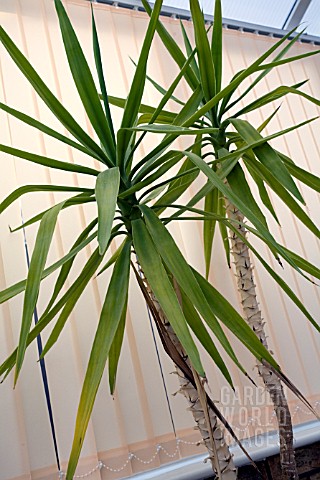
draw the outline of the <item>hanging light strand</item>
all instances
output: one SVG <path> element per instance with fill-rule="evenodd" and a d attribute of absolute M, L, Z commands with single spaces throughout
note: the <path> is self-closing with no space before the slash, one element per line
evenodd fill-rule
<path fill-rule="evenodd" d="M 201 444 L 201 441 L 192 442 L 177 438 L 176 441 L 176 449 L 171 453 L 169 453 L 164 446 L 160 444 L 156 445 L 153 455 L 148 460 L 140 458 L 136 453 L 129 452 L 126 461 L 121 466 L 114 468 L 106 464 L 100 460 L 96 466 L 85 474 L 75 475 L 73 479 L 82 479 L 92 475 L 99 470 L 105 469 L 113 473 L 120 473 L 125 470 L 132 460 L 135 460 L 144 465 L 152 464 L 158 456 L 161 451 L 172 460 L 180 455 L 180 446 L 181 444 L 197 446 Z M 261 424 L 261 422 L 254 417 L 250 417 L 246 426 L 243 428 L 239 426 L 234 426 L 233 429 L 241 433 L 249 433 L 249 429 L 255 424 L 257 424 L 261 427 L 271 427 L 275 421 L 275 413 L 273 412 L 269 418 L 269 422 L 265 424 Z M 299 413 L 306 415 L 312 415 L 312 412 L 306 410 L 300 406 L 296 406 L 292 413 L 292 419 Z M 59 472 L 59 480 L 63 480 L 65 476 L 65 472 L 61 470 Z M 320 401 L 316 401 L 314 405 L 314 409 L 318 409 L 320 405 Z"/>

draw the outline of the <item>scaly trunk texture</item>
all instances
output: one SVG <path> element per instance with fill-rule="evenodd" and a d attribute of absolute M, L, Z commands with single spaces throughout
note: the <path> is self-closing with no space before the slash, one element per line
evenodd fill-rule
<path fill-rule="evenodd" d="M 268 348 L 261 311 L 258 304 L 251 263 L 249 250 L 247 246 L 235 233 L 231 231 L 231 246 L 235 267 L 238 287 L 245 318 L 263 345 Z M 291 480 L 299 478 L 296 466 L 293 444 L 293 437 L 291 417 L 287 402 L 281 382 L 278 377 L 265 366 L 259 363 L 258 366 L 259 373 L 272 400 L 279 427 L 280 447 L 280 459 L 284 477 Z M 244 215 L 232 204 L 226 201 L 226 208 L 228 219 L 238 222 L 238 229 L 242 236 L 246 236 L 246 230 L 244 226 Z"/>
<path fill-rule="evenodd" d="M 146 278 L 142 278 L 147 294 L 152 305 L 151 312 L 153 317 L 157 316 L 166 335 L 180 357 L 186 365 L 194 380 L 194 385 L 188 378 L 185 372 L 175 364 L 177 374 L 180 386 L 179 392 L 183 394 L 189 405 L 189 409 L 193 416 L 202 437 L 204 444 L 207 448 L 215 477 L 220 480 L 236 480 L 237 476 L 237 472 L 233 461 L 233 457 L 225 440 L 223 431 L 219 425 L 217 416 L 207 403 L 205 390 L 200 378 L 194 370 L 180 342 L 148 284 Z M 175 354 L 171 355 L 170 348 L 167 343 L 166 351 L 174 361 Z M 157 326 L 159 331 L 159 324 Z"/>

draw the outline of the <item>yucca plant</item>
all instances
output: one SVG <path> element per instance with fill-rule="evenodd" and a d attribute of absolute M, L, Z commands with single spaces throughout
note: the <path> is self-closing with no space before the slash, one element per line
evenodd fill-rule
<path fill-rule="evenodd" d="M 223 53 L 222 46 L 222 23 L 221 0 L 216 0 L 210 46 L 204 18 L 197 0 L 190 0 L 196 56 L 183 23 L 181 27 L 187 56 L 192 59 L 185 78 L 194 93 L 201 87 L 203 98 L 199 110 L 186 121 L 179 124 L 186 132 L 194 122 L 202 118 L 202 122 L 197 131 L 197 135 L 207 139 L 207 147 L 201 157 L 193 152 L 186 153 L 191 164 L 200 169 L 208 179 L 207 185 L 189 202 L 187 209 L 199 214 L 204 221 L 203 232 L 206 275 L 209 276 L 215 227 L 218 219 L 227 260 L 230 268 L 230 249 L 234 260 L 238 288 L 245 318 L 263 345 L 268 348 L 262 315 L 258 304 L 252 269 L 250 250 L 260 261 L 278 284 L 318 330 L 318 326 L 302 303 L 281 278 L 247 240 L 246 235 L 248 230 L 264 241 L 281 264 L 280 256 L 301 273 L 305 272 L 319 278 L 319 271 L 295 253 L 281 247 L 282 252 L 267 238 L 270 233 L 266 218 L 258 203 L 262 203 L 278 223 L 278 219 L 269 196 L 266 186 L 273 190 L 300 221 L 318 238 L 320 233 L 318 228 L 297 202 L 305 203 L 294 181 L 293 176 L 315 191 L 320 192 L 319 178 L 297 166 L 289 157 L 271 147 L 269 142 L 274 138 L 289 132 L 316 119 L 312 119 L 265 137 L 260 134 L 277 113 L 278 109 L 259 126 L 255 127 L 241 117 L 266 105 L 290 93 L 299 95 L 319 106 L 320 102 L 299 89 L 305 82 L 290 86 L 282 85 L 240 109 L 237 104 L 275 67 L 319 53 L 319 50 L 288 58 L 283 58 L 303 32 L 296 34 L 292 30 L 246 69 L 237 73 L 225 88 L 221 86 Z M 280 459 L 285 478 L 298 478 L 294 455 L 291 416 L 279 376 L 263 364 L 259 363 L 258 370 L 273 402 L 280 432 Z M 157 29 L 164 44 L 180 68 L 187 61 L 186 56 L 160 22 Z M 172 128 L 154 125 L 139 127 L 145 131 L 170 132 Z M 240 94 L 237 89 L 251 74 L 257 74 L 248 87 Z M 260 196 L 258 202 L 247 180 L 248 175 L 256 185 Z M 261 63 L 278 49 L 275 58 L 267 65 Z M 190 208 L 204 198 L 204 210 Z M 149 14 L 151 10 L 146 0 L 141 0 Z M 221 221 L 221 216 L 232 221 L 228 225 Z M 232 162 L 232 168 L 225 173 L 227 163 Z M 241 200 L 242 204 L 232 201 L 234 195 Z M 245 226 L 246 217 L 252 226 Z M 214 157 L 213 161 L 207 161 L 210 155 Z M 185 212 L 187 208 L 182 208 L 179 213 Z"/>
<path fill-rule="evenodd" d="M 255 71 L 267 72 L 271 65 L 262 63 L 274 51 L 275 46 L 222 90 L 198 77 L 193 49 L 186 58 L 159 22 L 162 0 L 156 0 L 153 10 L 145 4 L 150 13 L 150 19 L 128 96 L 126 100 L 108 96 L 95 23 L 92 15 L 93 46 L 99 85 L 98 90 L 61 0 L 55 0 L 63 41 L 74 82 L 89 120 L 96 134 L 96 140 L 90 137 L 56 98 L 4 30 L 0 27 L 0 37 L 2 44 L 36 92 L 70 134 L 71 138 L 4 104 L 0 105 L 3 110 L 29 125 L 100 162 L 100 170 L 49 158 L 1 144 L 1 151 L 38 164 L 68 172 L 76 172 L 85 180 L 87 174 L 95 178 L 95 187 L 72 187 L 65 185 L 25 185 L 12 192 L 0 205 L 0 213 L 22 195 L 36 191 L 73 192 L 77 194 L 24 222 L 24 227 L 40 221 L 27 279 L 0 292 L 0 301 L 4 302 L 24 291 L 24 299 L 18 348 L 0 365 L 0 374 L 6 376 L 15 368 L 14 383 L 18 380 L 27 347 L 50 324 L 55 322 L 41 356 L 45 356 L 58 339 L 74 307 L 94 274 L 113 268 L 92 347 L 79 404 L 73 443 L 67 473 L 67 479 L 73 478 L 98 388 L 107 362 L 110 388 L 113 393 L 125 326 L 130 268 L 135 272 L 137 281 L 152 314 L 165 350 L 176 364 L 182 392 L 186 397 L 208 450 L 215 474 L 223 480 L 236 479 L 234 464 L 218 423 L 217 417 L 232 431 L 204 389 L 205 374 L 193 336 L 194 334 L 232 387 L 232 378 L 208 330 L 213 332 L 222 347 L 242 372 L 246 373 L 236 356 L 221 325 L 232 331 L 259 361 L 293 388 L 271 355 L 244 320 L 220 293 L 198 272 L 191 267 L 183 256 L 167 228 L 171 220 L 188 220 L 187 211 L 199 214 L 196 218 L 216 221 L 248 243 L 238 228 L 239 219 L 228 218 L 220 211 L 193 208 L 199 200 L 219 191 L 252 223 L 250 230 L 293 267 L 319 276 L 320 271 L 277 243 L 268 229 L 254 202 L 245 200 L 229 179 L 239 171 L 239 158 L 266 146 L 271 137 L 253 139 L 249 144 L 237 134 L 231 133 L 228 139 L 239 143 L 237 151 L 229 153 L 225 140 L 225 131 L 230 122 L 220 123 L 217 104 L 224 105 L 221 114 L 227 109 L 229 98 L 241 81 Z M 146 78 L 146 64 L 156 28 L 179 64 L 180 72 L 162 98 L 157 108 L 141 104 Z M 98 216 L 81 232 L 68 253 L 52 265 L 45 266 L 58 216 L 66 208 L 95 201 Z M 41 280 L 60 269 L 50 300 L 36 326 L 31 330 L 32 317 L 40 291 Z M 192 94 L 176 114 L 165 110 L 165 105 L 184 76 L 192 88 Z M 77 278 L 68 289 L 63 289 L 76 257 L 89 243 L 96 244 L 96 248 Z M 151 130 L 165 134 L 164 138 L 139 161 L 135 161 L 135 154 L 146 133 L 137 134 L 137 130 Z M 181 207 L 176 202 L 201 171 L 209 181 L 188 204 Z M 192 3 L 192 12 L 201 36 L 197 47 L 200 72 L 204 72 L 204 25 L 197 1 Z M 269 272 L 314 324 L 318 327 L 291 290 L 262 259 Z M 120 129 L 115 132 L 110 109 L 110 102 L 124 109 Z M 188 148 L 180 152 L 171 146 L 179 135 L 196 136 Z M 283 156 L 279 163 L 287 162 L 291 171 L 317 185 L 318 181 Z M 217 160 L 209 163 L 202 153 L 208 142 L 218 154 Z M 119 236 L 123 236 L 123 242 L 114 255 L 107 259 L 111 243 Z M 162 214 L 169 208 L 177 210 L 170 218 Z M 303 94 L 293 87 L 276 95 L 291 92 Z M 301 394 L 296 390 L 297 395 L 311 408 Z M 181 163 L 180 170 L 169 175 Z M 222 30 L 217 22 L 214 31 Z"/>

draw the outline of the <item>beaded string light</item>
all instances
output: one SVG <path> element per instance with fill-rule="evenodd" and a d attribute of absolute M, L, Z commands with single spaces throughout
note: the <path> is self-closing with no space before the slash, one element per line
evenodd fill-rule
<path fill-rule="evenodd" d="M 149 465 L 155 460 L 160 452 L 161 451 L 169 458 L 173 459 L 179 455 L 180 451 L 180 444 L 191 445 L 199 445 L 200 441 L 192 442 L 184 440 L 178 438 L 176 441 L 176 447 L 173 453 L 169 453 L 162 445 L 157 444 L 154 453 L 148 460 L 144 460 L 134 453 L 129 452 L 128 457 L 124 464 L 117 468 L 113 468 L 100 461 L 98 463 L 95 467 L 86 473 L 81 475 L 75 475 L 74 478 L 79 479 L 85 478 L 90 476 L 99 470 L 105 469 L 113 473 L 119 473 L 123 471 L 133 459 L 144 465 Z M 242 433 L 246 432 L 249 426 L 257 422 L 256 418 L 251 417 L 248 422 L 245 428 L 242 428 L 238 426 L 234 426 L 233 429 Z M 296 406 L 292 413 L 292 419 L 300 412 L 306 415 L 312 415 L 311 411 L 307 411 L 300 406 Z M 268 423 L 264 424 L 259 423 L 259 427 L 268 427 L 275 421 L 275 414 L 273 411 Z M 59 473 L 59 480 L 63 480 L 65 476 L 65 472 L 61 470 Z M 316 401 L 314 405 L 315 410 L 319 407 L 320 401 Z"/>

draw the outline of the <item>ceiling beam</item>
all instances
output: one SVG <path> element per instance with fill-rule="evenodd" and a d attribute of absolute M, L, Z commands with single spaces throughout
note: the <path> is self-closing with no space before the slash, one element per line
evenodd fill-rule
<path fill-rule="evenodd" d="M 292 29 L 300 24 L 312 0 L 296 0 L 294 3 L 292 8 L 287 18 L 284 23 L 282 28 L 290 31 Z"/>

